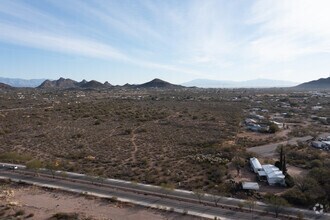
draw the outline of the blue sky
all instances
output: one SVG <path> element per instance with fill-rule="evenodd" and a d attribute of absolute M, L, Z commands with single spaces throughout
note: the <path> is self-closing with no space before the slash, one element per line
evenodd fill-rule
<path fill-rule="evenodd" d="M 21 1 L 17 0 L 0 0 L 0 77 L 33 78 L 45 78 L 56 79 L 62 76 L 66 78 L 108 81 L 113 84 L 140 83 L 157 77 L 175 83 L 180 83 L 198 78 L 239 81 L 260 78 L 265 78 L 301 82 L 329 76 L 330 70 L 330 1 L 326 0 L 289 0 L 263 0 L 257 1 L 235 0 L 119 0 L 72 0 L 68 1 L 46 0 Z"/>

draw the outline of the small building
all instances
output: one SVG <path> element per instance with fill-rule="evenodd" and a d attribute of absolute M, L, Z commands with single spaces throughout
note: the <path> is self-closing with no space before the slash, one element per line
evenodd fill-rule
<path fill-rule="evenodd" d="M 276 166 L 269 164 L 265 165 L 262 165 L 263 170 L 266 176 L 268 184 L 271 185 L 285 185 L 285 176 L 284 176 L 282 171 L 277 168 Z"/>
<path fill-rule="evenodd" d="M 322 141 L 323 145 L 323 147 L 322 145 L 323 149 L 328 150 L 330 150 L 330 141 Z"/>
<path fill-rule="evenodd" d="M 312 110 L 314 111 L 318 111 L 323 108 L 322 107 L 322 106 L 312 106 Z"/>
<path fill-rule="evenodd" d="M 273 123 L 280 129 L 283 129 L 284 127 L 284 123 L 280 123 L 276 121 L 270 121 Z"/>
<path fill-rule="evenodd" d="M 323 144 L 326 145 L 330 146 L 330 141 L 326 140 L 327 141 L 322 141 Z"/>
<path fill-rule="evenodd" d="M 314 147 L 317 148 L 322 149 L 323 145 L 324 144 L 320 141 L 314 141 L 310 144 Z"/>
<path fill-rule="evenodd" d="M 260 188 L 258 183 L 256 182 L 242 182 L 242 189 L 245 190 L 259 190 L 259 188 Z"/>
<path fill-rule="evenodd" d="M 262 129 L 260 125 L 258 124 L 249 124 L 248 126 L 247 124 L 247 129 L 248 129 L 252 131 L 257 132 L 261 130 Z"/>
<path fill-rule="evenodd" d="M 255 114 L 251 113 L 253 114 L 250 114 L 250 118 L 252 118 L 260 120 L 264 120 L 265 118 L 265 117 L 261 115 Z"/>
<path fill-rule="evenodd" d="M 248 119 L 245 119 L 245 124 L 247 125 L 251 124 L 255 124 L 258 122 L 255 120 L 250 118 L 246 118 Z"/>
<path fill-rule="evenodd" d="M 252 158 L 250 158 L 250 163 L 251 169 L 254 173 L 258 173 L 258 171 L 261 171 L 263 169 L 258 159 L 254 157 Z"/>

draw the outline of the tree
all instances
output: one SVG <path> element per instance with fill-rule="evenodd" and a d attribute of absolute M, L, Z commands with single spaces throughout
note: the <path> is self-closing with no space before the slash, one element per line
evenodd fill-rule
<path fill-rule="evenodd" d="M 302 212 L 298 212 L 297 215 L 297 219 L 299 220 L 303 220 L 304 218 L 304 214 Z"/>
<path fill-rule="evenodd" d="M 66 178 L 68 177 L 68 173 L 64 171 L 61 171 L 60 176 L 61 174 L 61 177 L 65 179 Z"/>
<path fill-rule="evenodd" d="M 220 196 L 213 194 L 211 196 L 214 203 L 217 208 L 219 201 L 220 203 L 221 197 Z"/>
<path fill-rule="evenodd" d="M 205 194 L 204 191 L 200 189 L 197 189 L 193 191 L 194 195 L 198 198 L 199 203 L 201 203 L 201 201 Z"/>
<path fill-rule="evenodd" d="M 254 210 L 256 205 L 256 200 L 252 197 L 250 198 L 243 203 L 249 208 L 249 209 L 251 213 L 251 219 L 253 219 Z"/>
<path fill-rule="evenodd" d="M 32 160 L 26 163 L 27 170 L 28 169 L 30 169 L 35 171 L 35 175 L 39 175 L 38 174 L 39 169 L 42 167 L 42 162 L 39 160 L 36 159 Z"/>
<path fill-rule="evenodd" d="M 242 210 L 243 206 L 244 208 L 244 203 L 240 202 L 237 204 L 239 209 Z"/>
<path fill-rule="evenodd" d="M 283 146 L 281 146 L 280 151 L 280 160 L 279 169 L 282 170 L 283 166 Z"/>
<path fill-rule="evenodd" d="M 106 176 L 102 175 L 98 175 L 97 178 L 98 182 L 102 183 L 100 184 L 104 183 L 105 179 L 106 181 Z"/>
<path fill-rule="evenodd" d="M 95 183 L 97 179 L 96 174 L 96 170 L 92 168 L 91 169 L 87 169 L 86 174 L 86 179 L 90 180 L 92 184 L 96 184 Z"/>
<path fill-rule="evenodd" d="M 275 166 L 279 168 L 281 171 L 282 169 L 282 171 L 284 175 L 287 171 L 286 162 L 286 157 L 282 144 L 280 147 L 280 156 L 279 161 L 276 161 Z"/>
<path fill-rule="evenodd" d="M 269 133 L 276 133 L 279 129 L 279 128 L 276 124 L 271 122 L 269 125 Z"/>
<path fill-rule="evenodd" d="M 288 206 L 288 201 L 278 196 L 274 195 L 270 195 L 267 199 L 266 201 L 269 205 L 270 212 L 271 211 L 275 213 L 275 217 L 278 218 L 279 214 L 283 211 L 284 207 Z"/>
<path fill-rule="evenodd" d="M 166 196 L 170 193 L 168 192 L 174 191 L 175 187 L 173 184 L 169 183 L 163 183 L 162 182 L 161 187 L 164 191 Z"/>
<path fill-rule="evenodd" d="M 308 177 L 295 176 L 294 179 L 295 185 L 300 191 L 304 193 L 305 192 L 309 190 L 313 191 L 313 189 L 319 187 L 319 185 L 317 181 L 315 179 Z"/>
<path fill-rule="evenodd" d="M 283 159 L 282 170 L 283 174 L 286 174 L 287 172 L 286 161 L 286 157 L 285 153 Z"/>
<path fill-rule="evenodd" d="M 293 188 L 287 191 L 283 194 L 283 197 L 290 203 L 296 205 L 305 206 L 309 204 L 309 202 L 304 193 L 303 193 L 296 187 Z"/>
<path fill-rule="evenodd" d="M 46 164 L 45 168 L 49 170 L 51 173 L 53 178 L 55 178 L 56 169 L 58 169 L 59 165 L 58 161 L 51 161 L 47 163 Z"/>
<path fill-rule="evenodd" d="M 235 156 L 232 161 L 237 171 L 237 176 L 241 175 L 240 174 L 240 171 L 243 166 L 244 168 L 244 165 L 245 163 L 243 158 L 236 156 Z"/>

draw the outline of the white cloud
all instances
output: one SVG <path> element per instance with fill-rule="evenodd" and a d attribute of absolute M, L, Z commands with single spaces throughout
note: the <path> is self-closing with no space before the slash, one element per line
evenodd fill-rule
<path fill-rule="evenodd" d="M 34 31 L 24 29 L 1 23 L 0 24 L 0 29 L 5 31 L 0 33 L 0 40 L 11 43 L 31 47 L 65 53 L 110 60 L 115 60 L 153 69 L 165 70 L 173 72 L 185 73 L 198 76 L 206 75 L 191 69 L 170 65 L 163 64 L 150 61 L 147 61 L 129 56 L 122 52 L 104 43 L 97 42 L 92 40 L 75 37 L 71 37 L 51 34 L 46 32 Z"/>
<path fill-rule="evenodd" d="M 107 58 L 111 59 L 124 60 L 128 58 L 125 55 L 108 45 L 85 39 L 68 37 L 69 36 L 55 35 L 50 33 L 32 30 L 28 30 L 24 28 L 19 28 L 12 25 L 2 24 L 0 22 L 0 30 L 6 30 L 0 33 L 0 39 L 4 41 L 16 44 L 43 49 L 74 54 L 79 55 L 95 57 L 102 58 Z"/>
<path fill-rule="evenodd" d="M 72 29 L 77 23 L 69 20 L 62 27 L 62 21 L 49 14 L 43 12 L 38 9 L 24 3 L 20 4 L 10 1 L 6 4 L 0 4 L 0 12 L 10 17 L 15 20 L 10 22 L 0 20 L 0 40 L 6 42 L 13 44 L 70 54 L 119 61 L 123 63 L 128 63 L 147 68 L 182 73 L 199 76 L 204 75 L 198 71 L 183 67 L 155 62 L 143 59 L 142 50 L 132 48 L 131 51 L 139 51 L 139 56 L 135 57 L 134 55 L 130 54 L 122 48 L 116 48 L 112 46 L 107 42 L 102 42 L 98 39 L 93 39 L 85 37 L 80 33 L 75 33 L 76 29 Z M 161 40 L 161 35 L 144 20 L 137 15 L 124 13 L 117 8 L 113 8 L 104 2 L 99 1 L 90 6 L 87 2 L 77 1 L 73 1 L 68 5 L 59 4 L 58 1 L 53 1 L 52 5 L 59 7 L 62 9 L 77 15 L 81 18 L 85 16 L 91 19 L 96 19 L 101 23 L 118 30 L 128 36 L 136 38 L 148 38 L 151 40 Z M 95 27 L 95 33 L 100 31 Z M 145 54 L 151 54 L 147 49 Z M 78 24 L 83 26 L 84 30 L 84 24 Z"/>
<path fill-rule="evenodd" d="M 54 0 L 41 1 L 42 3 L 3 0 L 6 4 L 0 4 L 0 40 L 4 42 L 63 53 L 109 60 L 118 62 L 122 65 L 128 64 L 157 71 L 165 74 L 169 72 L 186 75 L 221 79 L 257 77 L 259 73 L 266 74 L 269 66 L 282 66 L 279 70 L 285 74 L 285 69 L 295 70 L 300 61 L 312 55 L 330 54 L 330 17 L 328 11 L 330 7 L 330 1 L 315 0 L 311 1 L 301 0 L 266 0 L 242 2 L 213 0 L 168 1 L 154 0 L 132 1 L 115 1 L 99 0 L 91 1 L 71 0 L 69 4 Z M 295 62 L 295 68 L 284 66 Z"/>
<path fill-rule="evenodd" d="M 252 56 L 262 62 L 276 62 L 291 61 L 305 55 L 309 55 L 319 53 L 330 53 L 330 18 L 328 10 L 330 7 L 330 1 L 324 0 L 316 0 L 312 1 L 304 0 L 260 0 L 255 3 L 252 8 L 252 13 L 248 24 L 253 25 L 257 25 L 258 27 L 255 39 L 251 41 L 248 50 L 251 52 Z"/>

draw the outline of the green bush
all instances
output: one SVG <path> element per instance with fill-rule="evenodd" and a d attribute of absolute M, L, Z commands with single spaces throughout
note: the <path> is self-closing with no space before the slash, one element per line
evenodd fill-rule
<path fill-rule="evenodd" d="M 288 174 L 286 174 L 285 178 L 285 182 L 287 186 L 291 188 L 292 187 L 295 185 L 294 180 L 295 179 L 291 178 L 293 177 Z"/>
<path fill-rule="evenodd" d="M 292 188 L 283 194 L 283 198 L 284 198 L 290 203 L 294 205 L 307 206 L 309 204 L 308 199 L 307 199 L 305 194 L 300 191 L 300 190 L 296 188 Z"/>
<path fill-rule="evenodd" d="M 59 212 L 61 213 L 57 213 L 52 216 L 49 220 L 78 220 L 79 218 L 78 214 L 76 213 L 65 213 Z"/>

